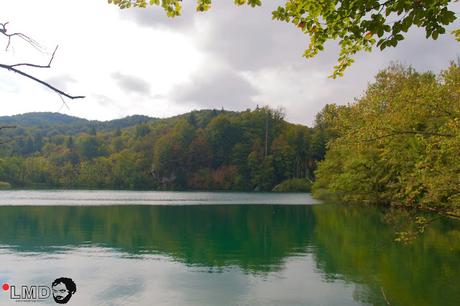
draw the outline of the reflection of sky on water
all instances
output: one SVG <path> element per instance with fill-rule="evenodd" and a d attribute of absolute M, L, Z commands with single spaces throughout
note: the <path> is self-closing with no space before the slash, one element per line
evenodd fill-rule
<path fill-rule="evenodd" d="M 321 203 L 312 198 L 310 194 L 304 193 L 275 193 L 261 192 L 257 193 L 245 192 L 181 192 L 159 191 L 128 191 L 80 190 L 45 190 L 41 191 L 27 190 L 2 190 L 0 193 L 0 205 L 5 206 L 18 206 L 31 205 L 35 206 L 39 205 L 46 206 L 63 206 L 76 205 L 80 206 L 111 205 L 214 205 L 237 204 L 271 204 L 294 205 L 311 205 Z"/>
<path fill-rule="evenodd" d="M 256 273 L 248 273 L 233 265 L 220 270 L 185 265 L 166 256 L 154 255 L 127 257 L 123 254 L 106 248 L 96 247 L 84 247 L 82 248 L 69 248 L 65 251 L 51 254 L 29 253 L 19 253 L 3 248 L 0 254 L 1 265 L 0 269 L 1 281 L 13 284 L 42 284 L 49 285 L 55 278 L 63 276 L 70 277 L 77 283 L 77 291 L 71 300 L 71 305 L 325 305 L 324 300 L 329 305 L 358 305 L 353 299 L 354 285 L 348 285 L 341 281 L 325 283 L 320 271 L 316 271 L 314 261 L 311 255 L 307 254 L 286 259 L 282 270 L 276 272 Z M 0 305 L 10 305 L 11 301 L 2 294 L 0 298 Z M 54 304 L 51 298 L 46 304 Z"/>
<path fill-rule="evenodd" d="M 391 212 L 390 219 L 399 221 L 391 225 L 386 223 L 387 217 L 381 210 L 370 207 L 323 205 L 178 205 L 48 206 L 0 206 L 0 280 L 20 284 L 50 284 L 56 277 L 67 276 L 77 281 L 78 293 L 71 299 L 75 305 L 191 305 L 386 305 L 382 291 L 393 305 L 442 306 L 458 306 L 460 301 L 457 279 L 460 271 L 460 222 L 438 218 L 427 227 L 423 235 L 411 244 L 403 245 L 394 242 L 395 232 L 410 227 L 410 215 Z M 231 194 L 237 204 L 248 195 Z M 0 304 L 9 306 L 8 301 L 0 299 Z"/>

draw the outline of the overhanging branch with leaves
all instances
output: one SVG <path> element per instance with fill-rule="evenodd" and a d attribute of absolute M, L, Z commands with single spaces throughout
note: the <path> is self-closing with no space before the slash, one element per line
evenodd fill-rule
<path fill-rule="evenodd" d="M 446 33 L 446 26 L 453 23 L 457 18 L 455 14 L 448 5 L 459 0 L 326 0 L 322 1 L 314 0 L 285 0 L 284 4 L 279 6 L 272 14 L 273 19 L 291 23 L 309 37 L 309 46 L 302 56 L 309 58 L 316 56 L 318 52 L 323 50 L 326 42 L 331 40 L 337 41 L 340 47 L 340 52 L 337 65 L 335 66 L 331 77 L 343 76 L 344 71 L 354 62 L 353 55 L 362 50 L 370 52 L 375 46 L 382 50 L 388 47 L 396 47 L 400 41 L 404 39 L 407 31 L 414 26 L 419 27 L 425 30 L 427 38 L 437 39 L 439 35 Z M 144 8 L 148 5 L 156 5 L 161 6 L 169 17 L 180 16 L 182 7 L 181 0 L 107 0 L 121 8 L 139 7 Z M 233 0 L 236 5 L 249 5 L 254 7 L 263 5 L 261 0 Z M 211 6 L 211 0 L 197 0 L 197 11 L 207 11 Z M 460 42 L 460 29 L 452 32 Z"/>

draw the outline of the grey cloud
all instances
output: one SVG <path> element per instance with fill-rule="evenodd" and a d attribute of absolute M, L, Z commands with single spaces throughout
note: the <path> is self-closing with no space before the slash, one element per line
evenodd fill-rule
<path fill-rule="evenodd" d="M 448 30 L 446 35 L 442 35 L 435 41 L 425 38 L 425 31 L 421 29 L 412 29 L 406 39 L 399 44 L 396 48 L 391 48 L 382 53 L 381 57 L 387 61 L 399 61 L 403 64 L 412 66 L 418 70 L 424 71 L 429 70 L 436 72 L 447 67 L 449 63 L 449 61 L 454 60 L 460 55 L 460 44 L 454 40 L 452 35 Z M 460 22 L 458 22 L 450 28 L 460 27 Z"/>
<path fill-rule="evenodd" d="M 59 75 L 57 76 L 48 78 L 48 79 L 45 80 L 50 84 L 63 91 L 67 91 L 69 88 L 69 83 L 75 83 L 76 81 L 76 79 L 75 79 L 69 75 Z"/>
<path fill-rule="evenodd" d="M 125 91 L 129 93 L 136 93 L 142 95 L 150 95 L 150 85 L 144 80 L 138 77 L 124 74 L 120 72 L 115 72 L 111 74 L 112 78 L 117 82 L 118 86 L 122 88 Z"/>
<path fill-rule="evenodd" d="M 238 70 L 256 70 L 264 68 L 296 63 L 304 65 L 310 69 L 319 69 L 329 72 L 336 63 L 338 52 L 337 44 L 333 42 L 326 45 L 326 51 L 321 53 L 313 60 L 301 57 L 308 43 L 308 37 L 291 24 L 272 20 L 271 13 L 281 2 L 275 1 L 264 1 L 262 7 L 251 8 L 246 6 L 236 7 L 232 1 L 213 1 L 211 11 L 204 13 L 198 13 L 194 11 L 194 1 L 184 1 L 184 15 L 177 18 L 168 18 L 162 10 L 158 7 L 136 10 L 125 10 L 133 13 L 125 15 L 142 26 L 161 27 L 179 31 L 188 30 L 190 35 L 194 35 L 196 41 L 201 49 L 218 57 Z M 459 47 L 457 42 L 443 34 L 434 44 L 428 44 L 421 29 L 408 32 L 407 38 L 395 49 L 391 48 L 384 52 L 375 51 L 381 58 L 380 62 L 388 62 L 394 60 L 407 61 L 414 66 L 424 68 L 430 68 L 434 66 L 438 69 L 445 66 L 446 57 Z M 211 31 L 204 38 L 197 30 L 195 25 L 201 22 L 209 23 Z M 460 8 L 460 4 L 452 4 L 451 9 L 457 12 Z M 458 22 L 450 28 L 458 28 Z"/>
<path fill-rule="evenodd" d="M 96 100 L 96 102 L 102 106 L 106 106 L 113 105 L 115 103 L 112 99 L 105 95 L 99 94 L 95 94 L 91 96 Z"/>
<path fill-rule="evenodd" d="M 212 25 L 209 37 L 201 42 L 203 49 L 226 59 L 231 66 L 241 70 L 251 70 L 263 68 L 268 66 L 288 64 L 300 60 L 307 42 L 306 37 L 297 29 L 291 25 L 281 22 L 272 20 L 272 12 L 277 5 L 266 0 L 261 7 L 254 8 L 243 6 L 238 8 L 230 1 L 216 1 L 215 5 L 206 17 Z"/>
<path fill-rule="evenodd" d="M 190 34 L 197 45 L 204 53 L 229 67 L 227 71 L 213 77 L 208 65 L 200 73 L 190 84 L 177 87 L 174 99 L 181 103 L 193 101 L 204 107 L 247 107 L 248 102 L 261 100 L 257 98 L 257 88 L 265 103 L 275 106 L 281 105 L 286 107 L 288 119 L 300 123 L 312 124 L 316 112 L 328 103 L 346 104 L 361 96 L 378 71 L 384 69 L 394 60 L 406 65 L 411 65 L 418 70 L 431 70 L 436 72 L 448 66 L 450 60 L 455 60 L 460 54 L 459 44 L 448 34 L 440 36 L 437 41 L 427 40 L 422 29 L 412 29 L 398 46 L 383 51 L 377 50 L 369 54 L 364 52 L 355 55 L 355 62 L 346 72 L 344 77 L 335 80 L 327 79 L 336 63 L 339 51 L 336 42 L 327 42 L 325 50 L 312 59 L 306 59 L 301 56 L 308 44 L 308 37 L 291 24 L 271 20 L 271 13 L 281 2 L 264 1 L 262 8 L 236 7 L 232 1 L 221 1 L 215 0 L 210 11 L 202 14 L 196 13 L 193 8 L 194 1 L 188 1 L 184 9 L 184 16 L 174 19 L 168 19 L 161 10 L 140 10 L 127 17 L 143 26 L 159 27 Z M 263 84 L 266 73 L 284 69 L 287 65 L 293 67 L 292 72 L 289 76 L 280 72 L 277 76 L 280 80 L 270 85 L 278 88 L 284 95 L 272 96 L 263 92 L 267 85 Z M 242 71 L 258 75 L 252 81 L 252 85 L 239 75 Z M 324 81 L 320 82 L 312 76 L 320 74 Z M 458 28 L 460 24 L 458 21 L 449 28 Z M 454 11 L 459 11 L 460 4 L 455 4 Z M 201 32 L 203 28 L 210 31 Z"/>
<path fill-rule="evenodd" d="M 183 1 L 183 13 L 180 17 L 170 18 L 166 17 L 165 12 L 160 8 L 156 6 L 140 9 L 121 10 L 120 14 L 125 18 L 145 27 L 165 29 L 182 32 L 186 31 L 188 35 L 193 35 L 201 48 L 207 52 L 214 53 L 223 58 L 236 68 L 246 70 L 257 68 L 282 62 L 287 63 L 301 57 L 306 45 L 306 37 L 298 30 L 292 26 L 278 21 L 273 21 L 271 13 L 277 6 L 269 1 L 264 2 L 262 7 L 251 8 L 246 6 L 236 7 L 232 1 L 213 1 L 212 7 L 209 12 L 200 13 L 195 11 L 195 1 Z M 196 26 L 199 22 L 210 24 L 211 31 L 203 38 Z"/>
<path fill-rule="evenodd" d="M 460 56 L 459 44 L 447 35 L 439 37 L 437 41 L 426 40 L 422 30 L 412 30 L 406 40 L 400 43 L 399 48 L 391 48 L 383 52 L 375 51 L 371 53 L 361 53 L 355 57 L 356 61 L 345 73 L 343 77 L 334 80 L 325 78 L 323 82 L 314 87 L 309 86 L 308 75 L 313 72 L 331 73 L 335 58 L 325 65 L 318 64 L 322 61 L 316 59 L 308 60 L 307 64 L 294 66 L 295 76 L 290 77 L 293 83 L 297 79 L 297 88 L 307 89 L 302 93 L 292 91 L 286 94 L 286 100 L 289 105 L 287 112 L 288 119 L 296 122 L 310 125 L 314 123 L 315 114 L 326 104 L 331 103 L 344 104 L 351 103 L 363 95 L 369 83 L 374 82 L 376 73 L 385 68 L 392 62 L 399 62 L 406 66 L 410 65 L 419 71 L 432 71 L 436 73 L 448 67 L 450 61 Z M 279 78 L 285 78 L 282 74 Z"/>
<path fill-rule="evenodd" d="M 162 8 L 157 6 L 150 6 L 146 8 L 134 8 L 127 10 L 119 10 L 121 17 L 134 22 L 142 26 L 148 27 L 182 31 L 187 29 L 192 31 L 196 12 L 193 6 L 194 1 L 187 1 L 183 4 L 182 15 L 174 18 L 167 17 L 166 14 Z"/>
<path fill-rule="evenodd" d="M 267 67 L 282 66 L 289 64 L 299 64 L 310 70 L 324 71 L 329 72 L 336 63 L 339 52 L 337 42 L 331 42 L 326 45 L 326 52 L 321 52 L 313 59 L 304 59 L 302 55 L 308 44 L 308 37 L 291 24 L 272 20 L 271 13 L 279 4 L 266 1 L 261 8 L 235 7 L 231 1 L 213 1 L 217 3 L 207 17 L 212 25 L 211 35 L 201 42 L 204 50 L 211 52 L 225 59 L 230 65 L 240 70 L 255 70 Z M 378 62 L 388 63 L 393 60 L 406 61 L 420 69 L 431 69 L 438 70 L 446 66 L 451 54 L 458 54 L 459 44 L 453 39 L 451 34 L 441 35 L 437 41 L 427 40 L 423 30 L 414 28 L 407 35 L 407 39 L 403 41 L 395 48 L 390 48 L 384 52 L 380 52 L 377 47 L 374 52 L 382 59 Z M 450 30 L 460 27 L 460 20 L 450 26 Z M 454 11 L 460 11 L 460 4 L 455 4 L 450 8 Z M 370 53 L 362 53 L 365 59 Z"/>
<path fill-rule="evenodd" d="M 230 70 L 222 70 L 215 73 L 195 75 L 191 82 L 179 85 L 173 90 L 172 99 L 181 104 L 193 104 L 205 108 L 223 108 L 236 110 L 253 107 L 252 99 L 257 93 L 256 89 L 242 76 L 235 72 Z"/>

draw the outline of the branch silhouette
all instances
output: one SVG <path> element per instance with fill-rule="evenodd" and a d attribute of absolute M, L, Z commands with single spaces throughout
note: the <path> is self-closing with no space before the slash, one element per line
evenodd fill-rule
<path fill-rule="evenodd" d="M 56 53 L 58 46 L 56 46 L 47 65 L 40 65 L 32 63 L 28 63 L 4 64 L 0 63 L 0 67 L 7 70 L 18 74 L 39 83 L 55 92 L 61 96 L 64 96 L 70 99 L 80 99 L 85 98 L 85 96 L 77 95 L 78 96 L 71 95 L 44 81 L 30 74 L 19 69 L 18 67 L 25 66 L 36 68 L 51 68 L 51 65 Z M 22 39 L 38 50 L 42 50 L 40 44 L 30 37 L 20 32 L 8 33 L 7 27 L 6 27 L 9 22 L 4 23 L 0 23 L 0 33 L 7 37 L 8 40 L 7 45 L 5 50 L 7 51 L 11 43 L 12 37 L 18 37 Z"/>

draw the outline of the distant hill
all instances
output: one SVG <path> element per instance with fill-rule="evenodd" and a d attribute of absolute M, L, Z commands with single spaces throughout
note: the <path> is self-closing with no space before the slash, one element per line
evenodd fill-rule
<path fill-rule="evenodd" d="M 129 116 L 124 118 L 106 121 L 89 120 L 59 113 L 45 112 L 33 112 L 24 114 L 9 116 L 0 116 L 0 126 L 5 125 L 12 125 L 18 127 L 14 133 L 47 136 L 53 136 L 58 134 L 73 135 L 88 132 L 93 128 L 99 132 L 103 132 L 111 130 L 127 128 L 135 126 L 142 123 L 151 123 L 159 119 L 141 115 L 137 115 Z"/>
<path fill-rule="evenodd" d="M 4 116 L 0 117 L 0 125 L 15 125 L 25 127 L 41 127 L 45 126 L 68 125 L 81 125 L 86 124 L 89 122 L 88 120 L 59 113 L 43 112 L 32 112 L 28 113 L 10 116 Z"/>
<path fill-rule="evenodd" d="M 149 117 L 144 115 L 134 115 L 126 117 L 120 119 L 116 119 L 108 121 L 89 121 L 95 127 L 97 131 L 103 131 L 115 129 L 119 128 L 121 129 L 129 127 L 135 126 L 142 123 L 151 123 L 161 119 Z"/>
<path fill-rule="evenodd" d="M 0 118 L 0 125 L 16 125 L 14 129 L 2 129 L 0 133 L 0 182 L 6 182 L 14 188 L 77 188 L 130 189 L 257 190 L 269 191 L 284 181 L 289 181 L 277 189 L 293 191 L 299 179 L 312 178 L 316 161 L 322 158 L 325 143 L 320 130 L 285 122 L 282 112 L 265 107 L 239 112 L 211 109 L 194 111 L 168 118 L 154 118 L 138 115 L 110 121 L 93 121 L 56 113 L 31 113 Z"/>

